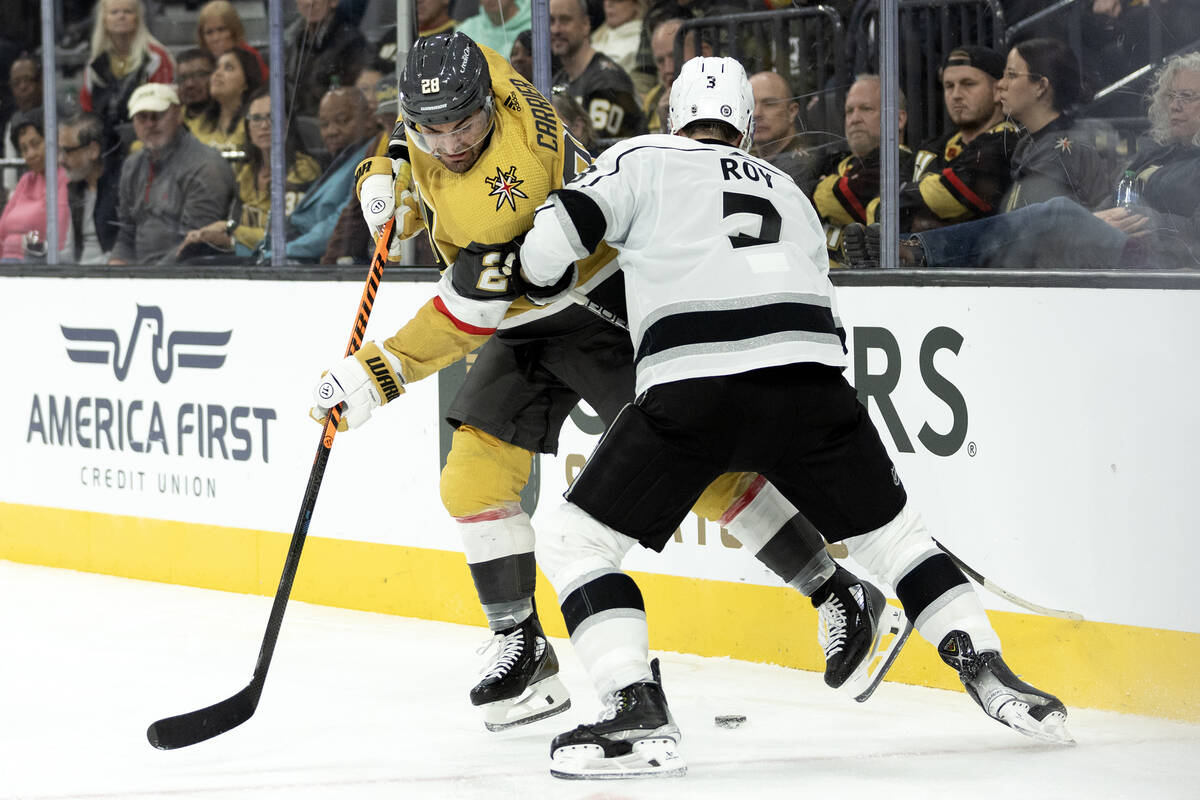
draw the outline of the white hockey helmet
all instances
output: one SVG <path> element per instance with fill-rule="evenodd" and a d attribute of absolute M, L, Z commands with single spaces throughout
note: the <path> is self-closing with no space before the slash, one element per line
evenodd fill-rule
<path fill-rule="evenodd" d="M 668 117 L 669 130 L 673 135 L 690 123 L 699 120 L 715 120 L 730 124 L 742 134 L 738 147 L 747 151 L 753 139 L 754 125 L 754 100 L 752 90 L 743 66 L 731 57 L 695 57 L 685 63 L 671 88 Z"/>

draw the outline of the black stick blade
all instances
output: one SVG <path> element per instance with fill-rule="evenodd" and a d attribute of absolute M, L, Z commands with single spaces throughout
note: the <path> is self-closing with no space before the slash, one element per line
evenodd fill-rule
<path fill-rule="evenodd" d="M 147 737 L 151 745 L 162 750 L 170 750 L 189 746 L 209 739 L 224 733 L 245 722 L 254 714 L 261 695 L 262 684 L 253 680 L 249 685 L 233 696 L 206 708 L 156 721 L 147 729 Z"/>

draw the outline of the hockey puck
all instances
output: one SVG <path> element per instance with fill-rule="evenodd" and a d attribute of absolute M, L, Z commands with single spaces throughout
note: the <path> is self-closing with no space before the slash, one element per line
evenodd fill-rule
<path fill-rule="evenodd" d="M 717 727 L 729 729 L 739 728 L 747 721 L 746 715 L 735 714 L 731 715 L 717 715 L 714 720 Z"/>

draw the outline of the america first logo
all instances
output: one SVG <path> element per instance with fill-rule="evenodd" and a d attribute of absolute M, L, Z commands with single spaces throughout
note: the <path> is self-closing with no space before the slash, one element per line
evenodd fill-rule
<path fill-rule="evenodd" d="M 60 329 L 67 342 L 67 354 L 72 362 L 88 364 L 110 364 L 118 381 L 124 381 L 129 373 L 142 330 L 147 329 L 152 332 L 149 355 L 157 379 L 164 384 L 170 380 L 175 368 L 196 369 L 219 369 L 224 363 L 227 355 L 217 350 L 228 344 L 233 331 L 173 331 L 168 334 L 165 329 L 163 313 L 160 307 L 139 304 L 130 334 L 124 346 L 117 330 L 108 328 L 85 328 L 60 325 Z"/>

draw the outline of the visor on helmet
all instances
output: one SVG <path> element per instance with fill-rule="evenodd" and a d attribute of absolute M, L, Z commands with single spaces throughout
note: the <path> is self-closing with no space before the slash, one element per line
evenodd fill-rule
<path fill-rule="evenodd" d="M 489 96 L 483 106 L 462 119 L 451 130 L 440 132 L 433 132 L 418 124 L 405 120 L 406 130 L 411 141 L 418 149 L 432 156 L 454 156 L 467 152 L 483 141 L 492 130 L 494 123 L 493 106 Z"/>

